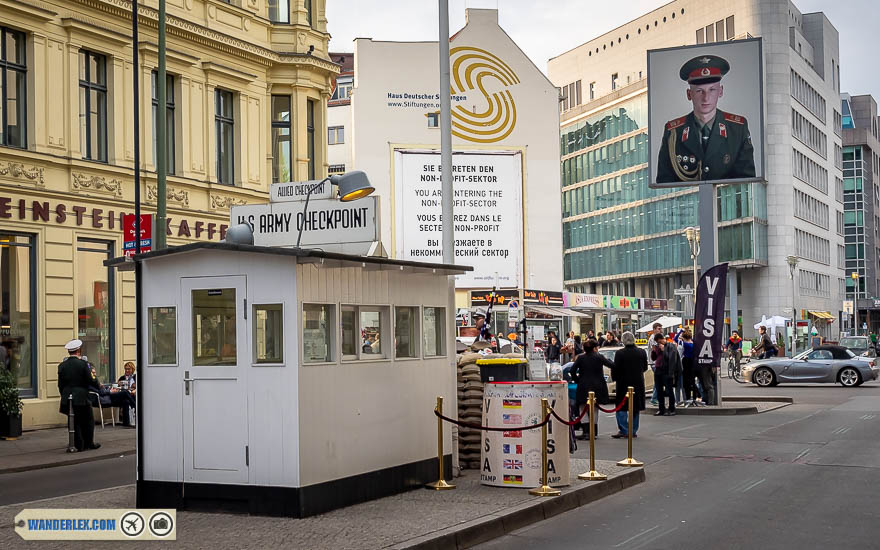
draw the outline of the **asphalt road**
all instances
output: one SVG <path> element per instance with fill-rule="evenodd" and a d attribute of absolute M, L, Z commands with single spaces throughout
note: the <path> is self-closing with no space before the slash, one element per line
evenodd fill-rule
<path fill-rule="evenodd" d="M 477 547 L 485 549 L 576 549 L 603 548 L 621 549 L 738 548 L 786 549 L 829 548 L 877 548 L 880 525 L 876 520 L 880 479 L 880 380 L 849 389 L 829 384 L 784 385 L 763 389 L 723 380 L 724 395 L 783 395 L 795 397 L 795 405 L 758 415 L 723 417 L 702 416 L 644 417 L 634 447 L 634 457 L 646 463 L 646 483 Z M 601 416 L 596 458 L 615 459 L 625 458 L 626 442 L 607 437 L 616 430 L 613 417 Z M 583 443 L 576 455 L 585 454 Z"/>
<path fill-rule="evenodd" d="M 130 484 L 135 482 L 136 470 L 136 455 L 131 455 L 120 458 L 112 458 L 72 465 L 0 475 L 0 505 L 13 504 Z"/>

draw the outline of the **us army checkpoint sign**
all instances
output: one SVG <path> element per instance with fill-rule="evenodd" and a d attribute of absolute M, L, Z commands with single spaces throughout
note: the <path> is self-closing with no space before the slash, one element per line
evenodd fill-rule
<path fill-rule="evenodd" d="M 352 202 L 343 202 L 333 199 L 311 200 L 305 213 L 305 202 L 289 202 L 236 206 L 231 209 L 230 216 L 231 225 L 248 222 L 252 227 L 254 234 L 254 244 L 260 246 L 270 246 L 289 247 L 296 246 L 299 231 L 302 227 L 301 247 L 320 247 L 324 245 L 334 245 L 358 243 L 371 243 L 379 240 L 378 209 L 378 197 L 366 197 Z"/>

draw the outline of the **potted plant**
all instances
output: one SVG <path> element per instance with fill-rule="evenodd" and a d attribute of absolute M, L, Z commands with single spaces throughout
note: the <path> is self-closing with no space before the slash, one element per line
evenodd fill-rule
<path fill-rule="evenodd" d="M 21 413 L 23 405 L 19 393 L 15 377 L 10 369 L 0 367 L 0 437 L 7 439 L 14 439 L 22 435 L 22 418 Z"/>

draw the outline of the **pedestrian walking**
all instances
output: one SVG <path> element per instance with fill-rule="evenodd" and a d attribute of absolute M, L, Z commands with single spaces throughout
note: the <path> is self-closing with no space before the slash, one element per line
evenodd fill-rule
<path fill-rule="evenodd" d="M 69 401 L 71 401 L 74 415 L 74 445 L 77 451 L 82 451 L 99 448 L 100 444 L 94 442 L 94 419 L 91 404 L 89 398 L 89 389 L 93 382 L 93 373 L 87 362 L 82 359 L 81 349 L 83 344 L 81 340 L 75 339 L 68 342 L 65 347 L 69 355 L 58 365 L 58 379 L 57 383 L 61 399 L 59 411 L 66 416 L 69 412 Z"/>
<path fill-rule="evenodd" d="M 656 347 L 656 336 L 662 332 L 662 325 L 655 322 L 652 326 L 653 331 L 647 342 L 648 354 Z M 657 405 L 658 401 L 658 386 L 656 382 L 656 376 L 655 378 L 655 382 L 652 393 L 651 402 L 652 405 Z M 651 368 L 653 373 L 655 368 L 652 361 Z"/>
<path fill-rule="evenodd" d="M 635 338 L 632 332 L 627 331 L 622 334 L 621 341 L 624 347 L 616 352 L 611 370 L 611 376 L 615 383 L 616 388 L 615 405 L 619 406 L 625 399 L 628 387 L 633 387 L 633 437 L 637 437 L 640 412 L 645 409 L 645 389 L 644 374 L 647 370 L 647 353 L 642 349 L 635 346 Z M 628 436 L 628 408 L 624 407 L 615 413 L 619 432 L 611 436 L 614 438 L 624 438 Z"/>
<path fill-rule="evenodd" d="M 659 385 L 658 394 L 658 405 L 659 409 L 654 416 L 668 415 L 675 416 L 674 380 L 681 375 L 682 366 L 681 359 L 674 343 L 668 341 L 664 335 L 658 334 L 655 338 L 655 346 L 651 353 L 655 366 L 655 385 Z M 669 401 L 668 409 L 666 403 L 667 396 Z"/>
<path fill-rule="evenodd" d="M 683 384 L 684 386 L 684 396 L 685 406 L 695 405 L 698 395 L 696 383 L 696 372 L 694 368 L 694 346 L 691 331 L 685 330 L 681 336 Z"/>
<path fill-rule="evenodd" d="M 615 336 L 613 332 L 610 330 L 606 332 L 605 337 L 601 343 L 599 347 L 619 347 L 620 343 Z"/>
<path fill-rule="evenodd" d="M 607 404 L 610 400 L 603 367 L 613 367 L 614 363 L 596 351 L 599 343 L 595 340 L 587 340 L 584 344 L 584 353 L 576 358 L 571 371 L 572 380 L 577 384 L 576 398 L 579 414 L 583 413 L 587 404 L 589 392 L 594 392 L 596 404 Z M 598 423 L 597 412 L 594 408 L 592 412 L 596 433 L 598 433 Z M 583 439 L 588 433 L 588 424 L 584 431 Z"/>
<path fill-rule="evenodd" d="M 562 368 L 560 363 L 561 359 L 561 346 L 555 334 L 551 332 L 549 337 L 547 346 L 544 351 L 546 365 L 549 379 L 554 379 L 552 377 L 557 370 L 560 377 Z"/>

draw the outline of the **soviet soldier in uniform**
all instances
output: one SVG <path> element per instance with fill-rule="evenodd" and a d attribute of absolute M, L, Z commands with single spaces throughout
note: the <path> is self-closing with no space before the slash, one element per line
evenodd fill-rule
<path fill-rule="evenodd" d="M 693 104 L 693 112 L 666 123 L 658 158 L 657 183 L 715 180 L 756 177 L 754 153 L 747 121 L 743 116 L 722 111 L 717 108 L 718 100 L 724 95 L 721 80 L 730 69 L 729 63 L 719 56 L 704 55 L 689 60 L 680 68 L 680 78 L 688 83 L 687 97 Z"/>
<path fill-rule="evenodd" d="M 89 389 L 93 382 L 93 373 L 87 362 L 81 359 L 81 349 L 83 344 L 81 340 L 76 339 L 66 343 L 65 348 L 70 355 L 58 365 L 58 388 L 61 396 L 60 413 L 67 415 L 69 398 L 72 394 L 72 404 L 74 415 L 74 426 L 75 430 L 74 443 L 77 450 L 81 451 L 100 448 L 100 444 L 94 443 L 94 421 L 92 407 L 89 398 Z"/>

